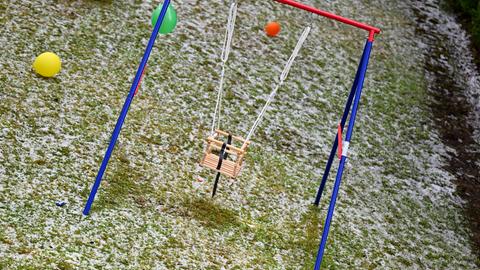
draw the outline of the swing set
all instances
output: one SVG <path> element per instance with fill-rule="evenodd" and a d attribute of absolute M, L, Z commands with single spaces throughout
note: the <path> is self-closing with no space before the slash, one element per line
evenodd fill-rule
<path fill-rule="evenodd" d="M 220 129 L 221 107 L 226 66 L 231 47 L 237 12 L 237 2 L 233 0 L 230 7 L 224 43 L 221 56 L 222 68 L 210 136 L 207 139 L 207 146 L 200 163 L 203 167 L 208 168 L 217 172 L 212 197 L 215 195 L 220 174 L 233 178 L 238 177 L 243 166 L 251 138 L 264 116 L 267 109 L 287 77 L 293 63 L 310 32 L 311 26 L 305 28 L 283 70 L 276 85 L 270 94 L 266 102 L 246 137 L 236 136 Z M 274 1 L 364 30 L 369 33 L 352 86 L 345 107 L 338 129 L 314 203 L 318 206 L 328 178 L 330 170 L 337 152 L 340 160 L 325 222 L 314 268 L 316 270 L 320 269 L 341 181 L 344 169 L 348 156 L 348 150 L 352 135 L 369 60 L 375 36 L 381 29 L 343 17 L 291 0 L 274 0 Z M 132 101 L 138 89 L 151 52 L 163 21 L 171 1 L 165 0 L 133 82 L 115 127 L 109 144 L 83 212 L 84 215 L 88 215 L 124 122 Z M 345 138 L 341 137 L 348 118 L 349 122 Z"/>

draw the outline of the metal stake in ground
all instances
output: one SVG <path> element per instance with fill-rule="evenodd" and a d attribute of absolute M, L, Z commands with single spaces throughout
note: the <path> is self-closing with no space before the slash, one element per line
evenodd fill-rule
<path fill-rule="evenodd" d="M 217 170 L 219 171 L 221 168 L 223 161 L 224 160 L 228 158 L 228 152 L 225 150 L 229 150 L 228 145 L 231 145 L 232 141 L 232 135 L 228 133 L 227 142 L 223 144 L 221 150 L 219 154 L 219 159 L 217 167 Z M 212 193 L 212 198 L 215 196 L 218 185 L 219 179 L 221 174 L 220 172 L 217 172 Z"/>
<path fill-rule="evenodd" d="M 219 172 L 217 172 L 215 180 L 213 189 L 212 194 L 212 199 L 215 196 L 218 185 L 219 180 L 221 173 Z"/>
<path fill-rule="evenodd" d="M 127 114 L 134 97 L 142 76 L 144 70 L 149 58 L 151 52 L 170 3 L 170 0 L 165 0 L 162 7 L 160 14 L 150 38 L 146 49 L 138 69 L 134 80 L 124 104 L 114 130 L 107 150 L 103 159 L 94 184 L 91 191 L 83 212 L 84 215 L 88 215 L 98 189 L 109 161 Z"/>

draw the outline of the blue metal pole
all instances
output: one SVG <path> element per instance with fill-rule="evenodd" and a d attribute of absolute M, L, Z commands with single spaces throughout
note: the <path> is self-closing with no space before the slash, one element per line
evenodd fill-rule
<path fill-rule="evenodd" d="M 322 235 L 320 246 L 317 255 L 316 262 L 314 268 L 315 270 L 319 270 L 322 262 L 323 257 L 329 231 L 332 219 L 340 185 L 342 178 L 344 168 L 347 158 L 348 147 L 351 140 L 352 135 L 361 95 L 369 60 L 372 47 L 374 41 L 367 41 L 364 51 L 362 64 L 360 68 L 360 72 L 359 77 L 358 84 L 355 96 L 351 115 L 346 136 L 344 152 L 341 158 L 339 168 L 337 174 L 331 199 Z"/>
<path fill-rule="evenodd" d="M 126 99 L 112 135 L 108 148 L 103 159 L 94 184 L 91 191 L 83 212 L 84 215 L 88 215 L 98 189 L 112 153 L 124 122 L 138 85 L 139 85 L 142 73 L 147 63 L 154 44 L 162 23 L 166 14 L 168 8 L 170 4 L 170 0 L 165 0 L 162 7 L 159 17 L 153 31 L 151 35 L 146 49 L 140 64 L 138 68 L 137 72 L 129 93 Z"/>
<path fill-rule="evenodd" d="M 317 192 L 316 199 L 315 197 L 314 205 L 318 206 L 325 187 L 334 158 L 337 150 L 338 144 L 338 132 L 335 137 L 335 138 L 329 158 L 327 162 L 325 170 L 322 179 L 321 183 Z M 351 107 L 352 102 L 354 98 L 358 83 L 360 69 L 362 65 L 363 61 L 364 55 L 362 54 L 361 58 L 350 93 L 345 106 L 342 118 L 340 123 L 342 132 L 343 132 L 345 124 L 349 114 Z"/>

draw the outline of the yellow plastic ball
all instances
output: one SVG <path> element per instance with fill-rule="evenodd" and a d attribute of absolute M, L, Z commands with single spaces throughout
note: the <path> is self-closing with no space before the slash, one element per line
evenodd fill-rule
<path fill-rule="evenodd" d="M 50 52 L 47 52 L 40 54 L 35 60 L 33 64 L 33 68 L 35 72 L 42 76 L 47 77 L 52 77 L 59 73 L 61 68 L 61 59 L 54 53 Z"/>

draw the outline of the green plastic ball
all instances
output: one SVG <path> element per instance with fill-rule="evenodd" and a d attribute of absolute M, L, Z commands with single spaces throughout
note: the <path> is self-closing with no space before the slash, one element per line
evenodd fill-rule
<path fill-rule="evenodd" d="M 175 10 L 172 4 L 170 4 L 168 8 L 161 26 L 159 32 L 162 34 L 166 34 L 171 33 L 174 29 L 176 25 L 177 21 L 177 15 Z M 151 22 L 153 27 L 155 27 L 157 21 L 162 9 L 163 5 L 164 4 L 160 4 L 154 11 L 152 15 Z"/>

